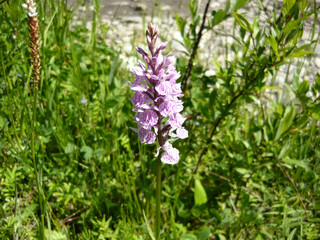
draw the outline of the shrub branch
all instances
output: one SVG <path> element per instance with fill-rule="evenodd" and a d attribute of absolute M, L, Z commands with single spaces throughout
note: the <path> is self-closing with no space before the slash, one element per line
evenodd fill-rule
<path fill-rule="evenodd" d="M 307 217 L 308 222 L 310 220 L 309 217 L 307 209 L 301 197 L 300 193 L 291 177 L 289 175 L 286 170 L 283 166 L 280 160 L 276 157 L 275 158 L 278 163 L 284 174 L 289 180 L 293 186 L 303 207 Z"/>
<path fill-rule="evenodd" d="M 184 74 L 182 81 L 182 89 L 183 93 L 185 91 L 188 79 L 190 76 L 192 69 L 193 65 L 193 61 L 196 55 L 202 35 L 202 32 L 205 26 L 206 17 L 210 4 L 211 0 L 208 0 L 205 9 L 202 19 L 202 23 L 198 33 L 196 41 L 192 50 L 192 53 L 189 60 L 188 64 L 187 69 Z"/>

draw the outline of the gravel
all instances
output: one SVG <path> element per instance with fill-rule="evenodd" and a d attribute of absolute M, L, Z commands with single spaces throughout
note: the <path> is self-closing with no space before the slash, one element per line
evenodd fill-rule
<path fill-rule="evenodd" d="M 135 50 L 136 44 L 145 48 L 144 39 L 144 34 L 147 23 L 151 21 L 159 25 L 159 33 L 162 40 L 169 41 L 171 50 L 174 56 L 180 56 L 185 50 L 183 46 L 179 43 L 182 39 L 175 23 L 175 14 L 188 18 L 190 13 L 186 4 L 190 1 L 182 0 L 157 0 L 141 1 L 135 0 L 127 1 L 103 0 L 100 7 L 102 23 L 109 26 L 106 42 L 111 46 L 121 52 L 122 64 L 129 68 L 135 66 L 137 61 Z M 234 21 L 232 17 L 217 26 L 214 31 L 205 32 L 201 41 L 198 55 L 202 63 L 209 71 L 214 72 L 213 61 L 216 60 L 223 66 L 226 59 L 231 60 L 236 56 L 230 50 L 226 56 L 225 51 L 225 45 L 230 45 L 235 42 L 231 35 L 234 25 Z M 307 59 L 302 70 L 301 78 L 311 81 L 315 81 L 315 73 L 320 69 L 320 44 L 315 50 L 315 54 L 311 61 Z M 81 6 L 75 17 L 75 23 L 85 15 L 87 19 L 87 28 L 91 28 L 90 19 L 92 19 L 93 6 Z M 239 12 L 245 15 L 250 23 L 257 14 L 257 7 L 254 2 L 250 2 L 245 8 L 239 10 Z M 305 22 L 305 32 L 301 39 L 301 45 L 308 43 L 309 35 L 313 22 L 313 18 Z M 209 13 L 214 10 L 224 9 L 227 0 L 217 0 L 212 2 L 209 9 Z M 282 85 L 287 72 L 287 65 L 280 68 L 278 75 L 278 83 Z M 281 5 L 280 1 L 268 1 L 266 5 L 266 9 L 281 9 Z M 260 14 L 259 17 L 261 26 L 270 18 L 270 14 Z M 206 1 L 200 1 L 199 13 L 203 12 Z M 290 73 L 297 69 L 298 62 L 294 61 L 294 65 L 290 67 Z M 76 7 L 76 0 L 69 1 L 69 8 Z M 316 35 L 320 30 L 320 16 L 318 16 Z M 154 9 L 152 6 L 154 1 L 156 3 Z M 289 83 L 293 77 L 289 75 Z"/>

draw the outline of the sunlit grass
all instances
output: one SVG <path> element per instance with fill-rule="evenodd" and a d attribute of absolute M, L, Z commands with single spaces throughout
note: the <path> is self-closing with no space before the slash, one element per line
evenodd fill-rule
<path fill-rule="evenodd" d="M 13 5 L 10 1 L 0 4 L 0 212 L 0 239 L 39 239 L 42 209 L 46 239 L 149 239 L 149 232 L 154 230 L 155 184 L 156 162 L 155 158 L 156 146 L 140 144 L 136 135 L 129 127 L 135 126 L 128 82 L 134 79 L 121 55 L 121 49 L 104 40 L 115 26 L 102 23 L 99 1 L 93 1 L 92 19 L 83 17 L 78 24 L 73 16 L 78 16 L 78 8 L 83 2 L 67 7 L 65 1 L 44 0 L 38 2 L 41 41 L 40 54 L 42 66 L 39 90 L 37 94 L 35 132 L 32 132 L 33 117 L 32 74 L 30 59 L 27 17 L 22 5 L 23 1 L 17 0 Z M 280 95 L 282 86 L 272 84 L 272 79 L 277 79 L 279 58 L 273 52 L 272 40 L 266 40 L 271 27 L 266 24 L 266 34 L 255 46 L 266 47 L 258 59 L 251 39 L 247 56 L 239 56 L 250 34 L 235 24 L 238 41 L 226 45 L 226 53 L 234 51 L 235 57 L 224 63 L 218 61 L 212 62 L 208 69 L 215 70 L 215 75 L 206 76 L 206 65 L 196 57 L 184 98 L 185 104 L 186 128 L 190 133 L 190 138 L 173 144 L 180 150 L 180 163 L 175 166 L 163 166 L 161 217 L 163 221 L 161 232 L 162 239 L 288 239 L 319 239 L 319 205 L 317 197 L 320 193 L 319 178 L 319 91 L 320 79 L 314 72 L 314 82 L 304 82 L 298 73 L 295 82 L 287 81 L 283 88 L 289 95 L 285 102 L 280 98 L 271 98 L 271 90 Z M 199 16 L 198 27 L 189 25 L 193 20 L 187 19 L 183 39 L 187 51 L 191 51 L 201 20 Z M 176 67 L 184 74 L 190 57 L 182 54 L 177 60 Z M 256 79 L 263 66 L 267 69 L 259 83 L 244 89 L 246 79 Z M 142 43 L 144 32 L 137 33 L 132 38 L 132 45 L 137 46 Z M 294 183 L 308 211 L 309 220 L 293 185 L 286 175 L 283 168 Z M 287 48 L 281 48 L 281 28 L 273 36 L 279 43 L 279 53 L 284 53 Z M 320 38 L 314 23 L 308 43 Z M 32 134 L 36 134 L 34 144 L 36 172 L 32 158 Z M 38 199 L 39 193 L 35 176 L 42 190 L 40 204 Z M 312 43 L 306 50 L 313 51 L 316 44 Z M 293 72 L 287 71 L 287 79 L 292 79 Z M 165 40 L 171 42 L 171 36 L 164 34 Z M 285 24 L 285 19 L 280 17 L 279 24 Z M 310 62 L 312 55 L 307 56 L 304 61 Z M 278 10 L 272 13 L 279 18 Z M 92 28 L 86 28 L 88 20 Z M 297 48 L 301 45 L 297 36 Z M 242 40 L 239 31 L 245 36 Z M 316 19 L 312 14 L 310 21 Z M 206 31 L 213 31 L 210 26 Z M 133 52 L 131 57 L 137 57 Z"/>

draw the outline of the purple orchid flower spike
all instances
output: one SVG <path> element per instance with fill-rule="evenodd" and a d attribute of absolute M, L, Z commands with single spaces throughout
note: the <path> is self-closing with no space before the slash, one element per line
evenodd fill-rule
<path fill-rule="evenodd" d="M 132 110 L 137 113 L 134 119 L 138 125 L 138 129 L 131 128 L 139 134 L 139 140 L 144 144 L 153 144 L 157 138 L 159 143 L 158 154 L 162 148 L 161 162 L 168 164 L 176 164 L 179 160 L 179 150 L 171 146 L 170 142 L 179 138 L 184 139 L 188 137 L 188 131 L 182 125 L 186 119 L 180 113 L 183 109 L 183 103 L 179 98 L 183 96 L 181 89 L 181 84 L 176 82 L 180 75 L 172 64 L 172 58 L 168 55 L 163 57 L 161 53 L 167 46 L 167 42 L 163 42 L 157 47 L 155 46 L 157 38 L 158 27 L 150 23 L 146 32 L 146 38 L 150 54 L 141 48 L 136 48 L 138 52 L 143 58 L 144 64 L 139 62 L 139 65 L 132 69 L 131 73 L 135 75 L 135 81 L 130 84 L 130 88 L 134 93 L 131 102 L 136 107 Z"/>

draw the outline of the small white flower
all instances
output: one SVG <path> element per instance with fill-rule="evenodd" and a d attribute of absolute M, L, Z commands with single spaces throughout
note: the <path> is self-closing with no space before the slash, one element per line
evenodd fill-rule
<path fill-rule="evenodd" d="M 22 6 L 23 8 L 27 9 L 28 13 L 29 18 L 30 17 L 34 17 L 38 15 L 36 11 L 36 4 L 32 1 L 34 0 L 27 0 L 27 3 L 23 3 Z"/>

